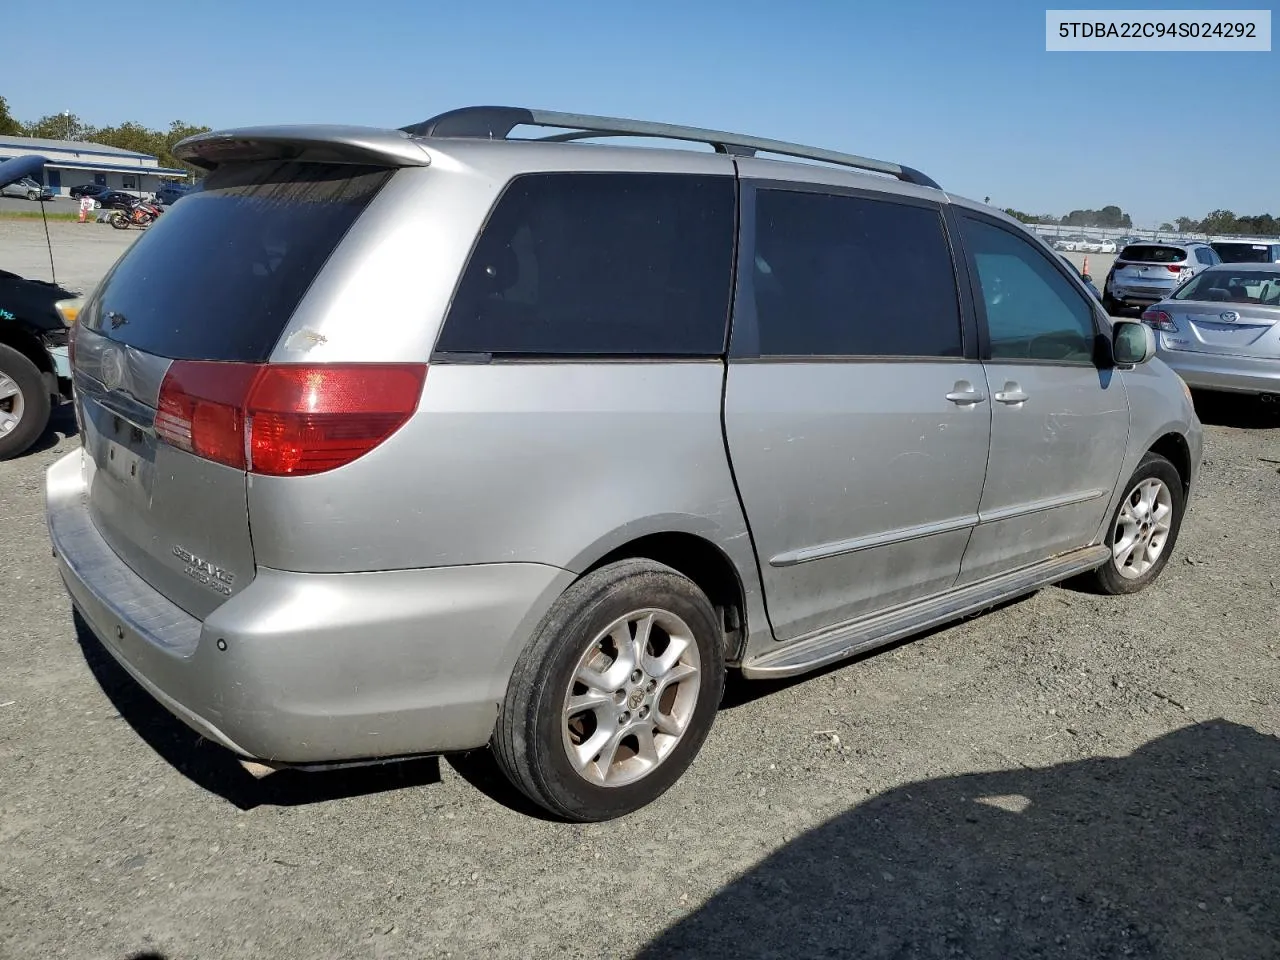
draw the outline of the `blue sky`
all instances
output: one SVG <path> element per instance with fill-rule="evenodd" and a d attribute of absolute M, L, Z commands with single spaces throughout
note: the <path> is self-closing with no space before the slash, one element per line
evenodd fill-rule
<path fill-rule="evenodd" d="M 1275 172 L 1280 142 L 1274 107 L 1280 88 L 1280 53 L 1049 53 L 1044 50 L 1046 5 L 1006 0 L 987 2 L 771 2 L 711 0 L 638 4 L 486 2 L 466 8 L 453 3 L 310 0 L 305 4 L 231 1 L 188 5 L 139 2 L 121 7 L 64 1 L 56 6 L 62 23 L 109 23 L 107 34 L 90 35 L 80 50 L 73 29 L 7 39 L 0 90 L 20 119 L 71 109 L 92 125 L 134 119 L 158 127 L 178 118 L 219 127 L 269 122 L 339 122 L 399 126 L 468 103 L 502 103 L 687 123 L 804 142 L 900 162 L 922 169 L 950 191 L 1036 213 L 1119 204 L 1141 225 L 1226 207 L 1238 213 L 1280 212 Z M 138 53 L 118 58 L 105 50 L 137 25 Z M 1170 4 L 1121 3 L 1122 8 L 1167 8 Z"/>

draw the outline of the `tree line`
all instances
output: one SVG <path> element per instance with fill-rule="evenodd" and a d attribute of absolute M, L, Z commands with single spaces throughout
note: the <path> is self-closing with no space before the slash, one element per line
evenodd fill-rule
<path fill-rule="evenodd" d="M 172 148 L 186 137 L 210 131 L 210 127 L 194 125 L 180 120 L 173 121 L 166 130 L 152 129 L 131 120 L 114 126 L 96 127 L 87 124 L 77 115 L 70 113 L 49 115 L 30 122 L 23 122 L 13 117 L 5 98 L 0 95 L 0 135 L 31 137 L 60 140 L 92 142 L 156 156 L 161 166 L 182 169 L 199 178 L 205 172 L 172 156 Z"/>
<path fill-rule="evenodd" d="M 1231 211 L 1219 209 L 1211 212 L 1201 220 L 1183 216 L 1172 222 L 1164 222 L 1158 228 L 1160 232 L 1220 235 L 1280 236 L 1280 219 L 1268 214 L 1240 216 Z M 1111 205 L 1097 210 L 1074 210 L 1062 217 L 1049 214 L 1033 215 L 1011 208 L 1005 208 L 1004 212 L 1024 223 L 1098 228 L 1133 229 L 1131 217 L 1117 206 Z"/>

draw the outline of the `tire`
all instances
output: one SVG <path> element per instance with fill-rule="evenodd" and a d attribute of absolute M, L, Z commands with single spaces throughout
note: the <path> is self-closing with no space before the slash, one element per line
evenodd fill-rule
<path fill-rule="evenodd" d="M 130 226 L 128 218 L 122 213 L 117 211 L 110 215 L 108 219 L 113 228 L 121 230 L 126 230 Z"/>
<path fill-rule="evenodd" d="M 631 813 L 660 797 L 690 765 L 711 730 L 723 692 L 725 671 L 721 635 L 714 610 L 704 593 L 691 581 L 669 567 L 646 559 L 618 561 L 582 577 L 555 602 L 517 661 L 500 710 L 491 746 L 499 765 L 512 784 L 535 803 L 561 819 L 583 822 L 608 820 Z M 616 635 L 638 636 L 646 618 L 652 618 L 644 666 L 628 674 Z M 674 655 L 672 638 L 686 639 L 667 676 L 686 675 L 663 686 L 659 660 L 664 653 Z M 574 713 L 568 702 L 570 694 L 582 698 L 583 708 Z M 578 680 L 588 675 L 612 694 Z M 584 755 L 594 744 L 601 747 L 594 759 Z M 664 719 L 672 731 L 657 729 Z M 576 766 L 570 752 L 581 753 Z"/>
<path fill-rule="evenodd" d="M 93 202 L 93 209 L 97 210 L 101 208 L 101 204 L 96 198 Z"/>
<path fill-rule="evenodd" d="M 48 387 L 40 371 L 26 356 L 4 344 L 0 344 L 0 398 L 0 453 L 0 460 L 6 460 L 22 454 L 41 436 L 50 419 L 51 399 Z"/>
<path fill-rule="evenodd" d="M 1102 301 L 1104 309 L 1109 316 L 1115 316 L 1122 307 L 1109 293 L 1104 291 Z"/>
<path fill-rule="evenodd" d="M 1135 593 L 1145 588 L 1158 577 L 1167 564 L 1178 537 L 1185 507 L 1182 479 L 1171 462 L 1158 454 L 1147 453 L 1126 485 L 1126 493 L 1114 511 L 1104 543 L 1112 552 L 1112 558 L 1088 575 L 1088 585 L 1098 592 L 1109 595 L 1123 595 Z M 1119 533 L 1123 550 L 1126 534 L 1133 530 L 1141 539 L 1143 531 L 1145 491 L 1154 491 L 1157 483 L 1165 493 L 1154 492 L 1151 501 L 1157 508 L 1154 512 L 1158 520 L 1145 519 L 1148 540 L 1159 547 L 1157 556 L 1152 557 L 1150 549 L 1140 545 L 1122 561 L 1116 546 Z M 1159 509 L 1162 505 L 1167 511 L 1162 517 Z M 1160 540 L 1162 521 L 1166 525 Z"/>
<path fill-rule="evenodd" d="M 40 198 L 40 194 L 35 191 L 28 191 L 27 196 L 28 201 L 38 201 Z"/>

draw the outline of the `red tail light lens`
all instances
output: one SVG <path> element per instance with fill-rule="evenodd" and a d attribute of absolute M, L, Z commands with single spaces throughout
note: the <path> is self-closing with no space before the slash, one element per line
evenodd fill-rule
<path fill-rule="evenodd" d="M 1183 265 L 1169 264 L 1165 267 L 1172 273 L 1177 274 L 1183 269 Z"/>
<path fill-rule="evenodd" d="M 1168 332 L 1176 332 L 1177 328 L 1174 324 L 1172 316 L 1167 312 L 1163 310 L 1153 308 L 1149 308 L 1142 313 L 1142 320 L 1150 326 L 1157 330 Z"/>
<path fill-rule="evenodd" d="M 263 365 L 196 361 L 173 362 L 161 388 L 155 426 L 157 435 L 167 443 L 213 461 L 262 475 L 308 475 L 334 469 L 356 460 L 393 435 L 417 409 L 425 378 L 425 364 Z"/>

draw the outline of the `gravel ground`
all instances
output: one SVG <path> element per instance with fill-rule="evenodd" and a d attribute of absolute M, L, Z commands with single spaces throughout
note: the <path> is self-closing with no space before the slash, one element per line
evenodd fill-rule
<path fill-rule="evenodd" d="M 51 279 L 50 250 L 52 246 L 53 266 L 57 280 L 63 287 L 74 292 L 88 293 L 123 253 L 144 232 L 138 229 L 116 230 L 107 224 L 52 221 L 48 223 L 49 237 L 47 243 L 42 220 L 17 220 L 0 218 L 0 268 L 27 278 L 45 280 Z"/>
<path fill-rule="evenodd" d="M 541 820 L 503 788 L 484 754 L 362 771 L 251 779 L 225 752 L 187 731 L 139 691 L 75 622 L 51 561 L 42 517 L 42 471 L 77 443 L 69 417 L 31 454 L 0 468 L 0 957 L 138 958 L 599 957 L 1138 958 L 1260 958 L 1280 956 L 1280 536 L 1280 412 L 1242 401 L 1198 397 L 1208 434 L 1202 483 L 1165 576 L 1141 595 L 1116 600 L 1055 588 L 850 664 L 787 684 L 733 683 L 702 756 L 674 789 L 654 805 L 620 822 L 576 827 Z"/>

